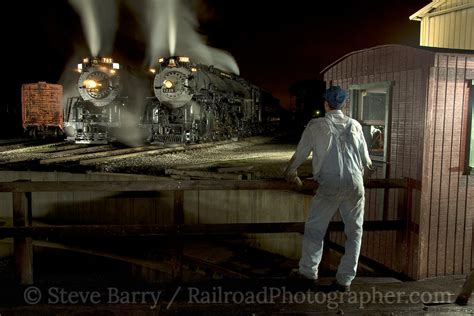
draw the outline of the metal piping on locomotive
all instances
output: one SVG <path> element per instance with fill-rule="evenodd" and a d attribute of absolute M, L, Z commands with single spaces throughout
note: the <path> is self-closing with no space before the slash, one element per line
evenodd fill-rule
<path fill-rule="evenodd" d="M 188 57 L 180 56 L 173 56 L 168 58 L 160 58 L 156 69 L 149 69 L 154 75 L 153 89 L 155 98 L 151 99 L 147 105 L 142 120 L 142 127 L 147 129 L 148 137 L 147 141 L 151 143 L 191 143 L 202 142 L 254 135 L 262 132 L 264 128 L 264 112 L 267 107 L 263 103 L 262 90 L 236 75 L 227 73 L 215 67 L 193 63 Z"/>
<path fill-rule="evenodd" d="M 92 57 L 83 59 L 82 63 L 78 64 L 77 70 L 80 74 L 77 84 L 79 95 L 68 99 L 64 114 L 65 122 L 65 132 L 68 140 L 72 140 L 76 143 L 97 144 L 107 143 L 114 140 L 112 128 L 119 128 L 121 124 L 121 112 L 124 105 L 120 99 L 121 88 L 119 75 L 120 65 L 116 63 L 110 58 Z"/>

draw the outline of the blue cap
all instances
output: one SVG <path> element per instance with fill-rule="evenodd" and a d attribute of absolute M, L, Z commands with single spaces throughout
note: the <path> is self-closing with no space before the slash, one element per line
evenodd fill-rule
<path fill-rule="evenodd" d="M 325 100 L 329 103 L 332 108 L 336 108 L 337 109 L 341 108 L 344 104 L 348 97 L 348 93 L 344 90 L 338 86 L 330 86 L 325 92 L 323 96 Z"/>

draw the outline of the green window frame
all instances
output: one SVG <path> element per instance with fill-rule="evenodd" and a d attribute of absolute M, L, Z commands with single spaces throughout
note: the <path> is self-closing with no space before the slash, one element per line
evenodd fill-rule
<path fill-rule="evenodd" d="M 373 161 L 388 162 L 390 153 L 389 149 L 390 143 L 391 110 L 392 88 L 393 82 L 388 81 L 354 85 L 349 86 L 350 94 L 350 111 L 351 117 L 355 119 L 362 125 L 370 156 Z"/>
<path fill-rule="evenodd" d="M 467 173 L 472 174 L 474 173 L 474 79 L 471 79 L 469 86 L 469 94 L 468 115 L 469 113 L 468 121 L 468 125 L 467 150 L 466 165 Z"/>

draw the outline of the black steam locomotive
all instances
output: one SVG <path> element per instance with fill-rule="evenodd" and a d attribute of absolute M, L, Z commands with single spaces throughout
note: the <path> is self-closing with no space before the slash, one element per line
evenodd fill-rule
<path fill-rule="evenodd" d="M 145 108 L 144 114 L 141 120 L 141 127 L 146 130 L 147 142 L 160 144 L 173 143 L 190 143 L 203 142 L 255 135 L 261 133 L 270 126 L 272 119 L 277 117 L 278 101 L 270 95 L 236 75 L 230 74 L 212 66 L 193 63 L 188 57 L 173 56 L 168 58 L 160 58 L 156 69 L 149 69 L 155 74 L 153 87 L 155 98 L 150 99 Z"/>
<path fill-rule="evenodd" d="M 121 125 L 121 115 L 124 105 L 123 99 L 121 97 L 121 86 L 119 74 L 120 66 L 118 63 L 114 63 L 111 58 L 104 58 L 95 57 L 91 58 L 85 58 L 82 63 L 78 64 L 77 70 L 80 74 L 77 84 L 79 95 L 68 99 L 67 104 L 64 110 L 64 130 L 68 139 L 77 143 L 96 144 L 106 143 L 110 141 L 114 140 L 114 128 L 119 128 Z"/>

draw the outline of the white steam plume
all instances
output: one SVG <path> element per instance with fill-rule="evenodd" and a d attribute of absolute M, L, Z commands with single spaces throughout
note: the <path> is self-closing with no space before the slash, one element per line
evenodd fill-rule
<path fill-rule="evenodd" d="M 78 87 L 77 85 L 80 74 L 76 71 L 77 65 L 83 58 L 87 53 L 87 48 L 83 46 L 76 46 L 74 50 L 75 51 L 73 55 L 68 61 L 64 70 L 60 78 L 58 83 L 63 86 L 63 95 L 62 104 L 63 110 L 66 106 L 69 98 L 79 96 Z"/>
<path fill-rule="evenodd" d="M 213 65 L 223 70 L 237 74 L 239 74 L 239 69 L 235 60 L 230 54 L 221 50 L 211 47 L 207 45 L 204 37 L 200 35 L 197 31 L 199 24 L 195 13 L 192 7 L 191 1 L 177 0 L 128 0 L 127 3 L 138 15 L 142 15 L 141 19 L 145 24 L 145 29 L 148 39 L 147 59 L 150 67 L 155 66 L 158 58 L 172 55 L 187 56 L 197 63 L 201 63 L 209 65 Z"/>
<path fill-rule="evenodd" d="M 117 27 L 117 18 L 118 12 L 116 0 L 69 0 L 70 3 L 80 16 L 88 45 L 92 56 L 109 55 L 112 51 L 115 34 Z"/>
<path fill-rule="evenodd" d="M 175 55 L 176 46 L 177 34 L 177 27 L 176 14 L 177 16 L 176 7 L 176 2 L 171 0 L 168 0 L 168 34 L 169 48 L 170 54 L 171 56 Z"/>
<path fill-rule="evenodd" d="M 118 141 L 125 145 L 133 147 L 142 145 L 147 136 L 142 129 L 139 128 L 140 118 L 143 115 L 147 101 L 147 97 L 150 96 L 149 86 L 151 86 L 147 77 L 140 77 L 138 74 L 128 70 L 127 68 L 123 67 L 120 71 L 120 79 L 122 83 L 122 96 L 125 97 L 126 108 L 121 111 L 121 121 L 122 125 L 120 129 L 117 129 L 115 135 Z"/>

